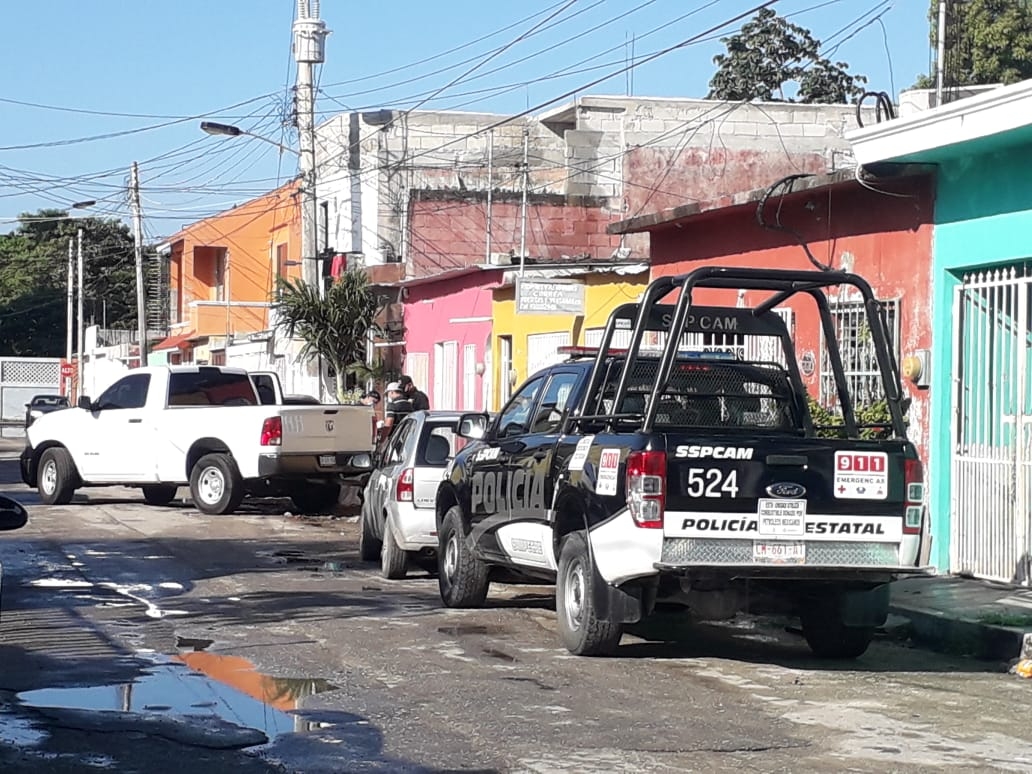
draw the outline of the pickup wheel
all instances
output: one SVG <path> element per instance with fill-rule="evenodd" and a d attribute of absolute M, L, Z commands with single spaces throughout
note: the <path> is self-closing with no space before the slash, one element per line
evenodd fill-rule
<path fill-rule="evenodd" d="M 304 485 L 292 491 L 290 497 L 297 509 L 303 514 L 322 514 L 331 512 L 338 502 L 340 495 L 340 486 L 336 484 L 326 484 L 322 485 Z"/>
<path fill-rule="evenodd" d="M 147 504 L 158 506 L 164 506 L 169 504 L 175 497 L 179 487 L 175 485 L 169 485 L 155 484 L 153 485 L 144 485 L 142 488 L 144 499 Z"/>
<path fill-rule="evenodd" d="M 382 543 L 376 536 L 370 522 L 371 517 L 364 504 L 360 521 L 359 550 L 360 559 L 364 561 L 374 561 L 380 556 L 382 549 Z"/>
<path fill-rule="evenodd" d="M 800 613 L 802 633 L 812 651 L 818 658 L 839 659 L 850 659 L 859 657 L 867 650 L 874 636 L 875 627 L 857 627 L 844 625 L 839 614 L 828 605 L 817 604 L 805 607 Z"/>
<path fill-rule="evenodd" d="M 573 532 L 564 539 L 561 547 L 558 568 L 556 591 L 556 607 L 560 637 L 565 647 L 572 653 L 578 655 L 610 655 L 619 644 L 622 634 L 622 625 L 618 623 L 599 619 L 595 613 L 593 592 L 596 578 L 589 554 L 587 541 L 583 532 Z"/>
<path fill-rule="evenodd" d="M 488 565 L 474 556 L 472 542 L 464 530 L 461 507 L 456 505 L 449 509 L 444 518 L 440 532 L 438 558 L 439 572 L 438 576 L 440 596 L 446 606 L 454 608 L 481 607 L 485 601 L 490 585 Z"/>
<path fill-rule="evenodd" d="M 192 469 L 190 480 L 190 490 L 195 507 L 203 513 L 214 515 L 231 513 L 238 507 L 244 497 L 244 488 L 240 474 L 232 457 L 224 453 L 213 453 L 202 456 Z"/>
<path fill-rule="evenodd" d="M 68 450 L 62 447 L 53 447 L 44 451 L 40 459 L 37 475 L 37 481 L 39 496 L 43 503 L 59 505 L 67 504 L 71 501 L 79 481 L 78 475 L 74 463 Z"/>
<path fill-rule="evenodd" d="M 399 546 L 393 529 L 389 521 L 385 521 L 385 533 L 381 553 L 381 573 L 384 578 L 393 580 L 406 578 L 408 562 L 408 553 Z"/>

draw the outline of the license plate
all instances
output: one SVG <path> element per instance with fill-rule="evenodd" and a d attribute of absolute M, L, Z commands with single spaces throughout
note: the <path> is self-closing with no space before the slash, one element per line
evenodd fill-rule
<path fill-rule="evenodd" d="M 805 542 L 798 541 L 768 542 L 757 542 L 753 543 L 753 560 L 758 563 L 775 564 L 803 564 L 805 560 Z"/>
<path fill-rule="evenodd" d="M 326 455 L 319 455 L 318 462 L 320 466 L 334 466 L 336 463 L 336 456 L 331 454 Z"/>
<path fill-rule="evenodd" d="M 761 498 L 758 502 L 758 523 L 757 527 L 759 535 L 763 537 L 802 537 L 805 533 L 806 501 L 775 498 Z"/>

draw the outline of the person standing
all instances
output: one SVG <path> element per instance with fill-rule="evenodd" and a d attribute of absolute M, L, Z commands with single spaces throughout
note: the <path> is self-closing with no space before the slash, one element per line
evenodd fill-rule
<path fill-rule="evenodd" d="M 411 377 L 407 375 L 402 375 L 398 382 L 406 398 L 412 402 L 413 410 L 430 410 L 430 405 L 429 400 L 427 395 L 416 387 Z"/>
<path fill-rule="evenodd" d="M 399 382 L 390 382 L 385 389 L 387 400 L 385 407 L 385 415 L 384 424 L 381 430 L 381 440 L 387 438 L 402 418 L 414 410 L 412 401 L 406 397 Z"/>

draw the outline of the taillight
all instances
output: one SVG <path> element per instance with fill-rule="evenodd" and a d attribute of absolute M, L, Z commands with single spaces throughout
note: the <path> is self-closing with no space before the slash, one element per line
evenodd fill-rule
<path fill-rule="evenodd" d="M 414 471 L 410 468 L 403 471 L 398 479 L 396 486 L 395 497 L 398 502 L 409 502 L 413 501 L 413 489 Z"/>
<path fill-rule="evenodd" d="M 666 453 L 661 451 L 639 451 L 629 454 L 626 464 L 626 482 L 627 502 L 629 511 L 636 526 L 643 528 L 662 528 L 665 506 L 665 498 L 667 462 Z"/>
<path fill-rule="evenodd" d="M 921 461 L 917 459 L 904 459 L 905 508 L 903 534 L 920 534 L 923 514 L 924 488 L 923 467 Z"/>
<path fill-rule="evenodd" d="M 273 416 L 265 419 L 262 426 L 260 446 L 280 446 L 282 443 L 282 421 L 280 416 Z"/>

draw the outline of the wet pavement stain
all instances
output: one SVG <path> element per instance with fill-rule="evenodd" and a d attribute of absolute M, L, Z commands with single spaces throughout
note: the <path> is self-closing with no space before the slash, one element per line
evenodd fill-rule
<path fill-rule="evenodd" d="M 452 626 L 446 626 L 438 627 L 437 630 L 440 633 L 455 636 L 483 634 L 487 634 L 495 632 L 492 628 L 481 625 L 454 625 Z"/>
<path fill-rule="evenodd" d="M 516 663 L 517 658 L 505 652 L 492 648 L 485 648 L 481 651 L 489 657 L 492 658 L 510 663 Z"/>
<path fill-rule="evenodd" d="M 19 704 L 40 710 L 48 708 L 137 714 L 152 717 L 199 720 L 215 720 L 262 732 L 268 741 L 286 733 L 309 731 L 310 724 L 295 711 L 302 698 L 336 688 L 324 679 L 274 677 L 260 673 L 246 659 L 194 650 L 171 658 L 158 657 L 133 681 L 82 687 L 38 689 L 17 694 Z"/>
<path fill-rule="evenodd" d="M 212 645 L 214 641 L 210 639 L 177 637 L 176 645 L 177 649 L 189 649 L 193 651 L 203 651 Z"/>

